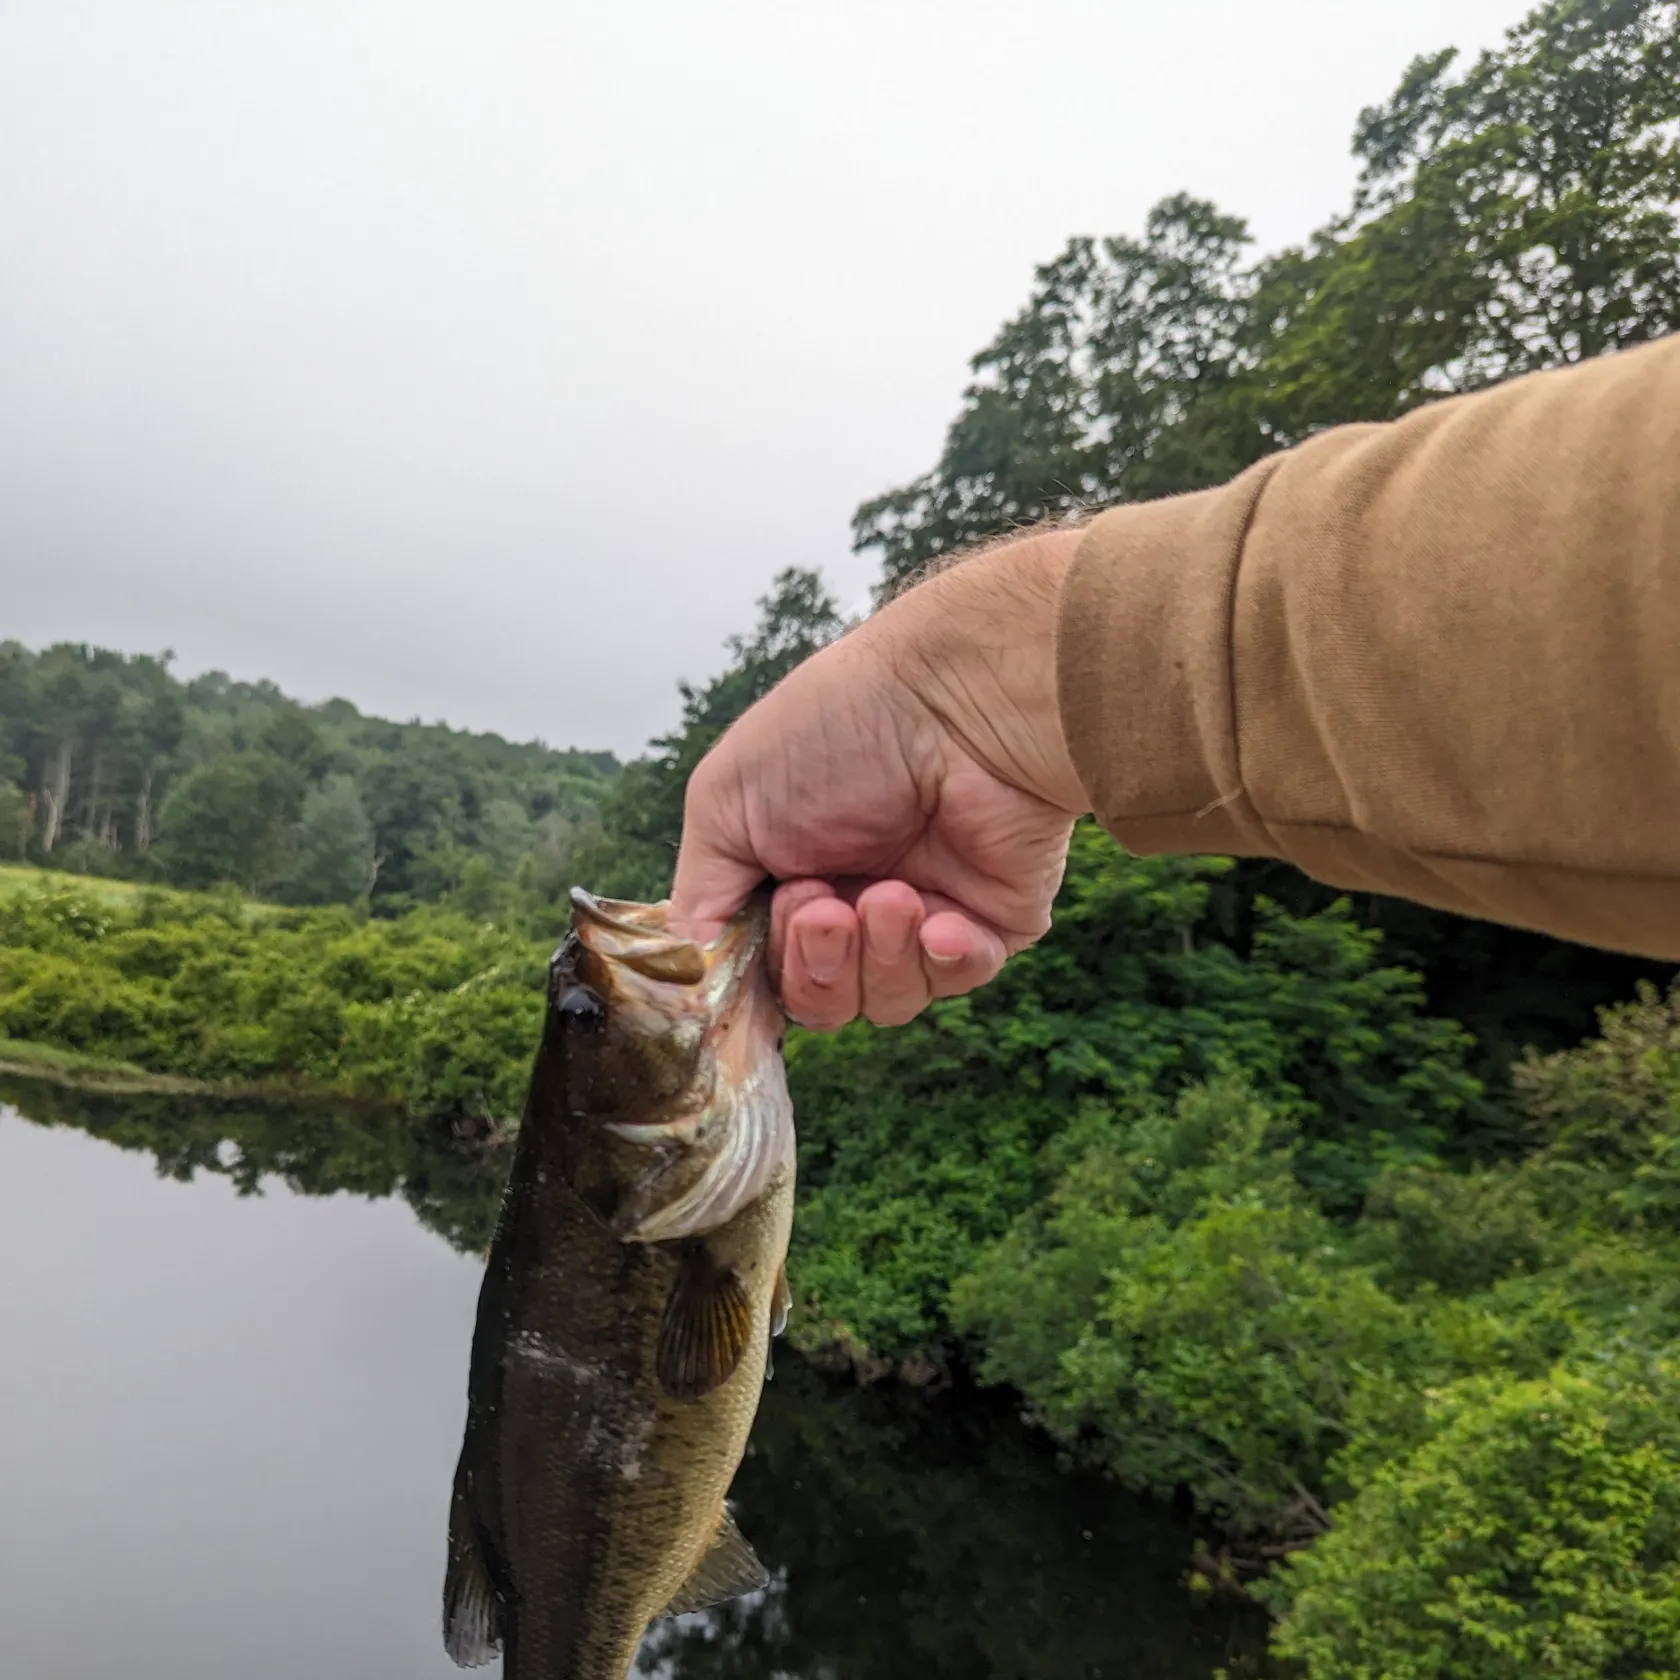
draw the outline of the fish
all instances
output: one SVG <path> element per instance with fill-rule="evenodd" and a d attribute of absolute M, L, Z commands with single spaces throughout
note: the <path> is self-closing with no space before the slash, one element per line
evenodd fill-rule
<path fill-rule="evenodd" d="M 762 895 L 704 946 L 671 930 L 668 906 L 598 898 L 574 889 L 570 931 L 550 962 L 545 1018 L 496 1233 L 487 1256 L 470 1356 L 467 1419 L 450 1502 L 443 1622 L 446 1651 L 461 1668 L 503 1657 L 505 1680 L 625 1680 L 649 1623 L 764 1588 L 769 1575 L 737 1527 L 728 1499 L 790 1304 L 786 1267 L 795 1177 L 795 1133 L 782 1052 L 786 1020 L 767 975 L 768 900 Z"/>

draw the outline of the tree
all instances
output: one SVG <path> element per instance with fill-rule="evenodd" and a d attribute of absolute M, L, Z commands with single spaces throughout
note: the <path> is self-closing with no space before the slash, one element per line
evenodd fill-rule
<path fill-rule="evenodd" d="M 269 752 L 247 750 L 219 756 L 183 777 L 163 809 L 162 838 L 155 850 L 166 877 L 177 885 L 202 888 L 229 881 L 257 893 L 275 884 L 285 871 L 292 830 L 300 814 L 304 791 L 302 773 Z"/>
<path fill-rule="evenodd" d="M 862 505 L 853 518 L 854 547 L 880 549 L 887 586 L 899 584 L 928 562 L 983 537 L 1115 500 L 1139 498 L 1218 483 L 1259 453 L 1229 404 L 1220 401 L 1233 375 L 1251 285 L 1239 263 L 1249 238 L 1244 224 L 1204 201 L 1182 195 L 1162 201 L 1149 214 L 1144 237 L 1074 238 L 1059 257 L 1039 269 L 1030 301 L 970 363 L 975 374 L 937 466 L 922 478 Z"/>
<path fill-rule="evenodd" d="M 1244 266 L 1245 224 L 1192 197 L 1167 198 L 1150 212 L 1143 237 L 1077 238 L 1039 272 L 1027 305 L 972 362 L 975 375 L 933 470 L 860 506 L 853 520 L 855 547 L 880 549 L 888 589 L 937 557 L 994 534 L 1103 504 L 1209 486 L 1325 424 L 1388 418 L 1432 397 L 1597 354 L 1680 328 L 1680 27 L 1675 0 L 1550 0 L 1459 76 L 1451 50 L 1414 62 L 1391 101 L 1361 114 L 1353 142 L 1362 169 L 1352 206 L 1304 248 Z"/>
<path fill-rule="evenodd" d="M 357 903 L 365 900 L 373 885 L 374 837 L 371 821 L 353 778 L 336 773 L 306 793 L 296 834 L 295 853 L 279 895 L 286 902 L 297 904 Z"/>
<path fill-rule="evenodd" d="M 26 855 L 29 836 L 33 821 L 33 812 L 27 796 L 15 782 L 7 778 L 0 778 L 0 858 L 19 859 Z"/>
<path fill-rule="evenodd" d="M 73 870 L 134 875 L 233 868 L 229 854 L 187 865 L 180 854 L 148 862 L 162 811 L 182 778 L 232 755 L 254 754 L 285 772 L 264 784 L 283 797 L 270 815 L 278 825 L 277 869 L 301 809 L 301 789 L 334 774 L 353 775 L 374 822 L 381 864 L 375 883 L 383 909 L 454 891 L 471 856 L 484 852 L 492 870 L 512 873 L 535 840 L 536 824 L 551 818 L 571 831 L 587 830 L 618 765 L 613 755 L 558 749 L 427 725 L 364 717 L 345 700 L 301 707 L 270 682 L 238 682 L 217 671 L 181 683 L 170 671 L 172 654 L 129 656 L 82 644 L 61 644 L 39 652 L 0 642 L 0 779 L 15 781 L 31 804 L 29 854 Z"/>
<path fill-rule="evenodd" d="M 521 860 L 537 842 L 537 826 L 519 801 L 503 796 L 487 800 L 478 823 L 479 848 L 492 868 L 504 876 L 511 875 Z"/>
<path fill-rule="evenodd" d="M 1309 252 L 1287 252 L 1264 267 L 1254 303 L 1254 408 L 1272 444 L 1289 443 L 1321 425 L 1391 417 L 1443 393 L 1475 389 L 1528 371 L 1570 363 L 1676 330 L 1680 322 L 1680 13 L 1673 0 L 1551 0 L 1460 75 L 1451 50 L 1415 61 L 1391 101 L 1361 114 L 1353 146 L 1363 168 L 1351 210 L 1320 234 Z"/>
<path fill-rule="evenodd" d="M 320 728 L 305 709 L 281 698 L 261 732 L 260 745 L 307 777 L 314 778 L 325 774 L 330 762 Z"/>

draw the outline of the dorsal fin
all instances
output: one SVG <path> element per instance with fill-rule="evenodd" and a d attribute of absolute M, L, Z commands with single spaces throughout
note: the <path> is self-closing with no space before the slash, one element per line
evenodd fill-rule
<path fill-rule="evenodd" d="M 718 1530 L 712 1544 L 688 1579 L 661 1614 L 672 1616 L 699 1610 L 763 1588 L 769 1581 L 768 1573 L 738 1529 L 732 1514 L 726 1507 Z"/>
<path fill-rule="evenodd" d="M 450 1508 L 447 1568 L 443 1604 L 444 1642 L 448 1654 L 458 1667 L 469 1668 L 485 1665 L 501 1654 L 504 1637 L 504 1608 L 489 1576 L 471 1504 L 468 1474 L 464 1462 L 458 1466 Z"/>

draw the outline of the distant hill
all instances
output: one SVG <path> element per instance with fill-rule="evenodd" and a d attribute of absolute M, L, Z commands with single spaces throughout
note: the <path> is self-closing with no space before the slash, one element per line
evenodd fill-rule
<path fill-rule="evenodd" d="M 92 873 L 204 888 L 229 881 L 252 893 L 298 903 L 370 901 L 383 912 L 458 892 L 478 878 L 559 877 L 578 840 L 598 830 L 599 801 L 621 769 L 615 755 L 364 715 L 346 699 L 304 706 L 267 681 L 246 684 L 216 671 L 182 682 L 170 670 L 170 656 L 131 655 L 69 642 L 39 652 L 0 642 L 0 857 Z"/>

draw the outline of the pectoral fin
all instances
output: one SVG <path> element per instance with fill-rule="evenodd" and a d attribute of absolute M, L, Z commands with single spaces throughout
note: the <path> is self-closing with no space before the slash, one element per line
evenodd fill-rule
<path fill-rule="evenodd" d="M 778 1269 L 771 1300 L 770 1334 L 772 1338 L 781 1336 L 785 1331 L 791 1311 L 792 1298 L 785 1261 Z"/>
<path fill-rule="evenodd" d="M 696 1611 L 763 1588 L 769 1581 L 768 1573 L 738 1529 L 731 1513 L 726 1509 L 713 1543 L 696 1568 L 661 1614 L 671 1616 Z"/>
<path fill-rule="evenodd" d="M 787 1276 L 786 1265 L 784 1261 L 778 1270 L 771 1301 L 769 1336 L 772 1342 L 785 1332 L 791 1309 L 791 1292 Z M 765 1379 L 767 1383 L 773 1377 L 773 1355 L 771 1347 L 767 1342 Z"/>
<path fill-rule="evenodd" d="M 702 1242 L 692 1242 L 683 1253 L 677 1278 L 667 1302 L 659 1336 L 656 1370 L 661 1387 L 671 1398 L 688 1402 L 706 1396 L 726 1381 L 738 1366 L 751 1337 L 751 1307 L 747 1291 L 733 1269 L 717 1265 Z"/>
<path fill-rule="evenodd" d="M 501 1653 L 504 1635 L 502 1603 L 493 1586 L 486 1567 L 476 1523 L 473 1516 L 465 1466 L 457 1469 L 449 1519 L 448 1558 L 444 1595 L 444 1641 L 447 1652 L 456 1665 L 466 1668 L 483 1666 Z"/>

